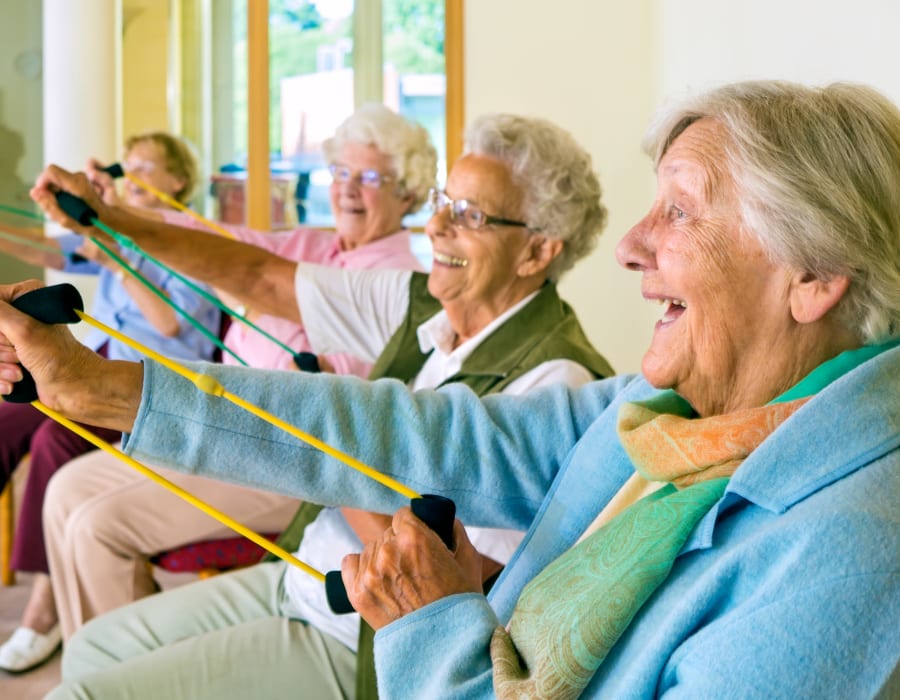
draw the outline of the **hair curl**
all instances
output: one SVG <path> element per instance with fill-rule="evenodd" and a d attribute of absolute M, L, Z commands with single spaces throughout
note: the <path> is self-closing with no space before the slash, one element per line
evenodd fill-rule
<path fill-rule="evenodd" d="M 602 192 L 599 180 L 594 171 L 590 154 L 576 142 L 570 133 L 547 120 L 499 113 L 484 115 L 472 122 L 465 134 L 467 152 L 492 158 L 508 165 L 513 181 L 523 192 L 523 218 L 531 229 L 551 238 L 563 241 L 563 251 L 548 268 L 548 278 L 554 281 L 594 248 L 607 220 L 607 211 L 601 201 Z"/>
<path fill-rule="evenodd" d="M 323 143 L 324 156 L 331 162 L 339 159 L 341 150 L 346 143 L 372 145 L 390 158 L 401 192 L 412 197 L 412 203 L 408 213 L 413 213 L 421 208 L 436 180 L 437 153 L 425 128 L 394 112 L 381 103 L 368 103 L 360 107 L 338 127 L 334 135 Z"/>

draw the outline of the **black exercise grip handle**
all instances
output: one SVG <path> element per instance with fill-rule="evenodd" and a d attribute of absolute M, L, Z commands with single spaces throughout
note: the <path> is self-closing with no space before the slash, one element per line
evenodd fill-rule
<path fill-rule="evenodd" d="M 125 173 L 124 169 L 122 165 L 117 162 L 100 169 L 110 175 L 113 179 L 117 179 L 123 177 Z"/>
<path fill-rule="evenodd" d="M 426 494 L 411 500 L 411 511 L 435 532 L 449 549 L 453 550 L 453 528 L 455 517 L 455 504 L 452 500 L 438 495 Z M 336 614 L 345 614 L 355 611 L 347 595 L 340 571 L 328 571 L 326 575 L 325 584 L 327 600 L 332 611 Z"/>
<path fill-rule="evenodd" d="M 13 307 L 43 323 L 77 323 L 80 319 L 75 310 L 83 311 L 84 307 L 82 298 L 76 287 L 68 283 L 40 288 L 24 294 L 11 302 Z M 15 384 L 11 393 L 1 397 L 6 401 L 13 403 L 29 403 L 38 399 L 37 389 L 31 374 L 23 367 L 23 379 Z"/>
<path fill-rule="evenodd" d="M 97 218 L 97 213 L 82 199 L 66 191 L 60 191 L 56 193 L 56 199 L 59 206 L 68 216 L 84 226 L 89 226 L 93 225 L 93 220 Z"/>
<path fill-rule="evenodd" d="M 317 355 L 310 352 L 298 352 L 293 355 L 294 364 L 302 371 L 313 373 L 318 373 L 322 371 L 319 364 Z"/>

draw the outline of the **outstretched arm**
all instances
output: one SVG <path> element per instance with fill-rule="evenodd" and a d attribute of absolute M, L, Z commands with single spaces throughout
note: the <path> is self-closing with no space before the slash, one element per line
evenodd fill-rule
<path fill-rule="evenodd" d="M 65 258 L 59 244 L 52 238 L 45 237 L 42 229 L 31 227 L 20 227 L 7 224 L 1 224 L 0 229 L 0 240 L 0 253 L 6 253 L 29 264 L 56 269 L 62 269 L 65 264 Z M 40 248 L 28 244 L 34 242 L 41 243 Z M 54 251 L 48 250 L 53 247 Z"/>
<path fill-rule="evenodd" d="M 84 200 L 96 212 L 98 221 L 130 238 L 147 253 L 180 272 L 224 291 L 259 311 L 298 322 L 302 321 L 294 290 L 296 263 L 255 246 L 223 238 L 219 236 L 139 216 L 125 208 L 107 205 L 96 192 L 84 173 L 72 173 L 51 164 L 39 177 L 30 195 L 50 217 L 67 227 L 90 236 L 101 235 L 95 228 L 82 226 L 68 216 L 57 204 L 56 193 L 66 191 Z"/>

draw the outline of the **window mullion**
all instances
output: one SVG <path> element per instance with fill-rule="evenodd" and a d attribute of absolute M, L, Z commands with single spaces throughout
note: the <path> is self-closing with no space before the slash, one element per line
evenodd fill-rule
<path fill-rule="evenodd" d="M 353 19 L 353 62 L 354 84 L 354 103 L 357 108 L 367 102 L 383 102 L 383 47 L 382 0 L 355 0 Z"/>

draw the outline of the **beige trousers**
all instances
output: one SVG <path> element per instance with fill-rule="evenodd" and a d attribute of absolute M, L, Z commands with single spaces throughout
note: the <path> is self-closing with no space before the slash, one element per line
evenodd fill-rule
<path fill-rule="evenodd" d="M 147 559 L 154 555 L 192 542 L 234 536 L 233 531 L 111 455 L 97 451 L 72 460 L 51 479 L 46 495 L 43 514 L 45 536 L 53 588 L 64 639 L 68 640 L 81 625 L 98 615 L 154 593 L 156 588 Z M 279 532 L 289 523 L 300 501 L 288 497 L 155 467 L 157 473 L 251 529 L 262 533 Z"/>

